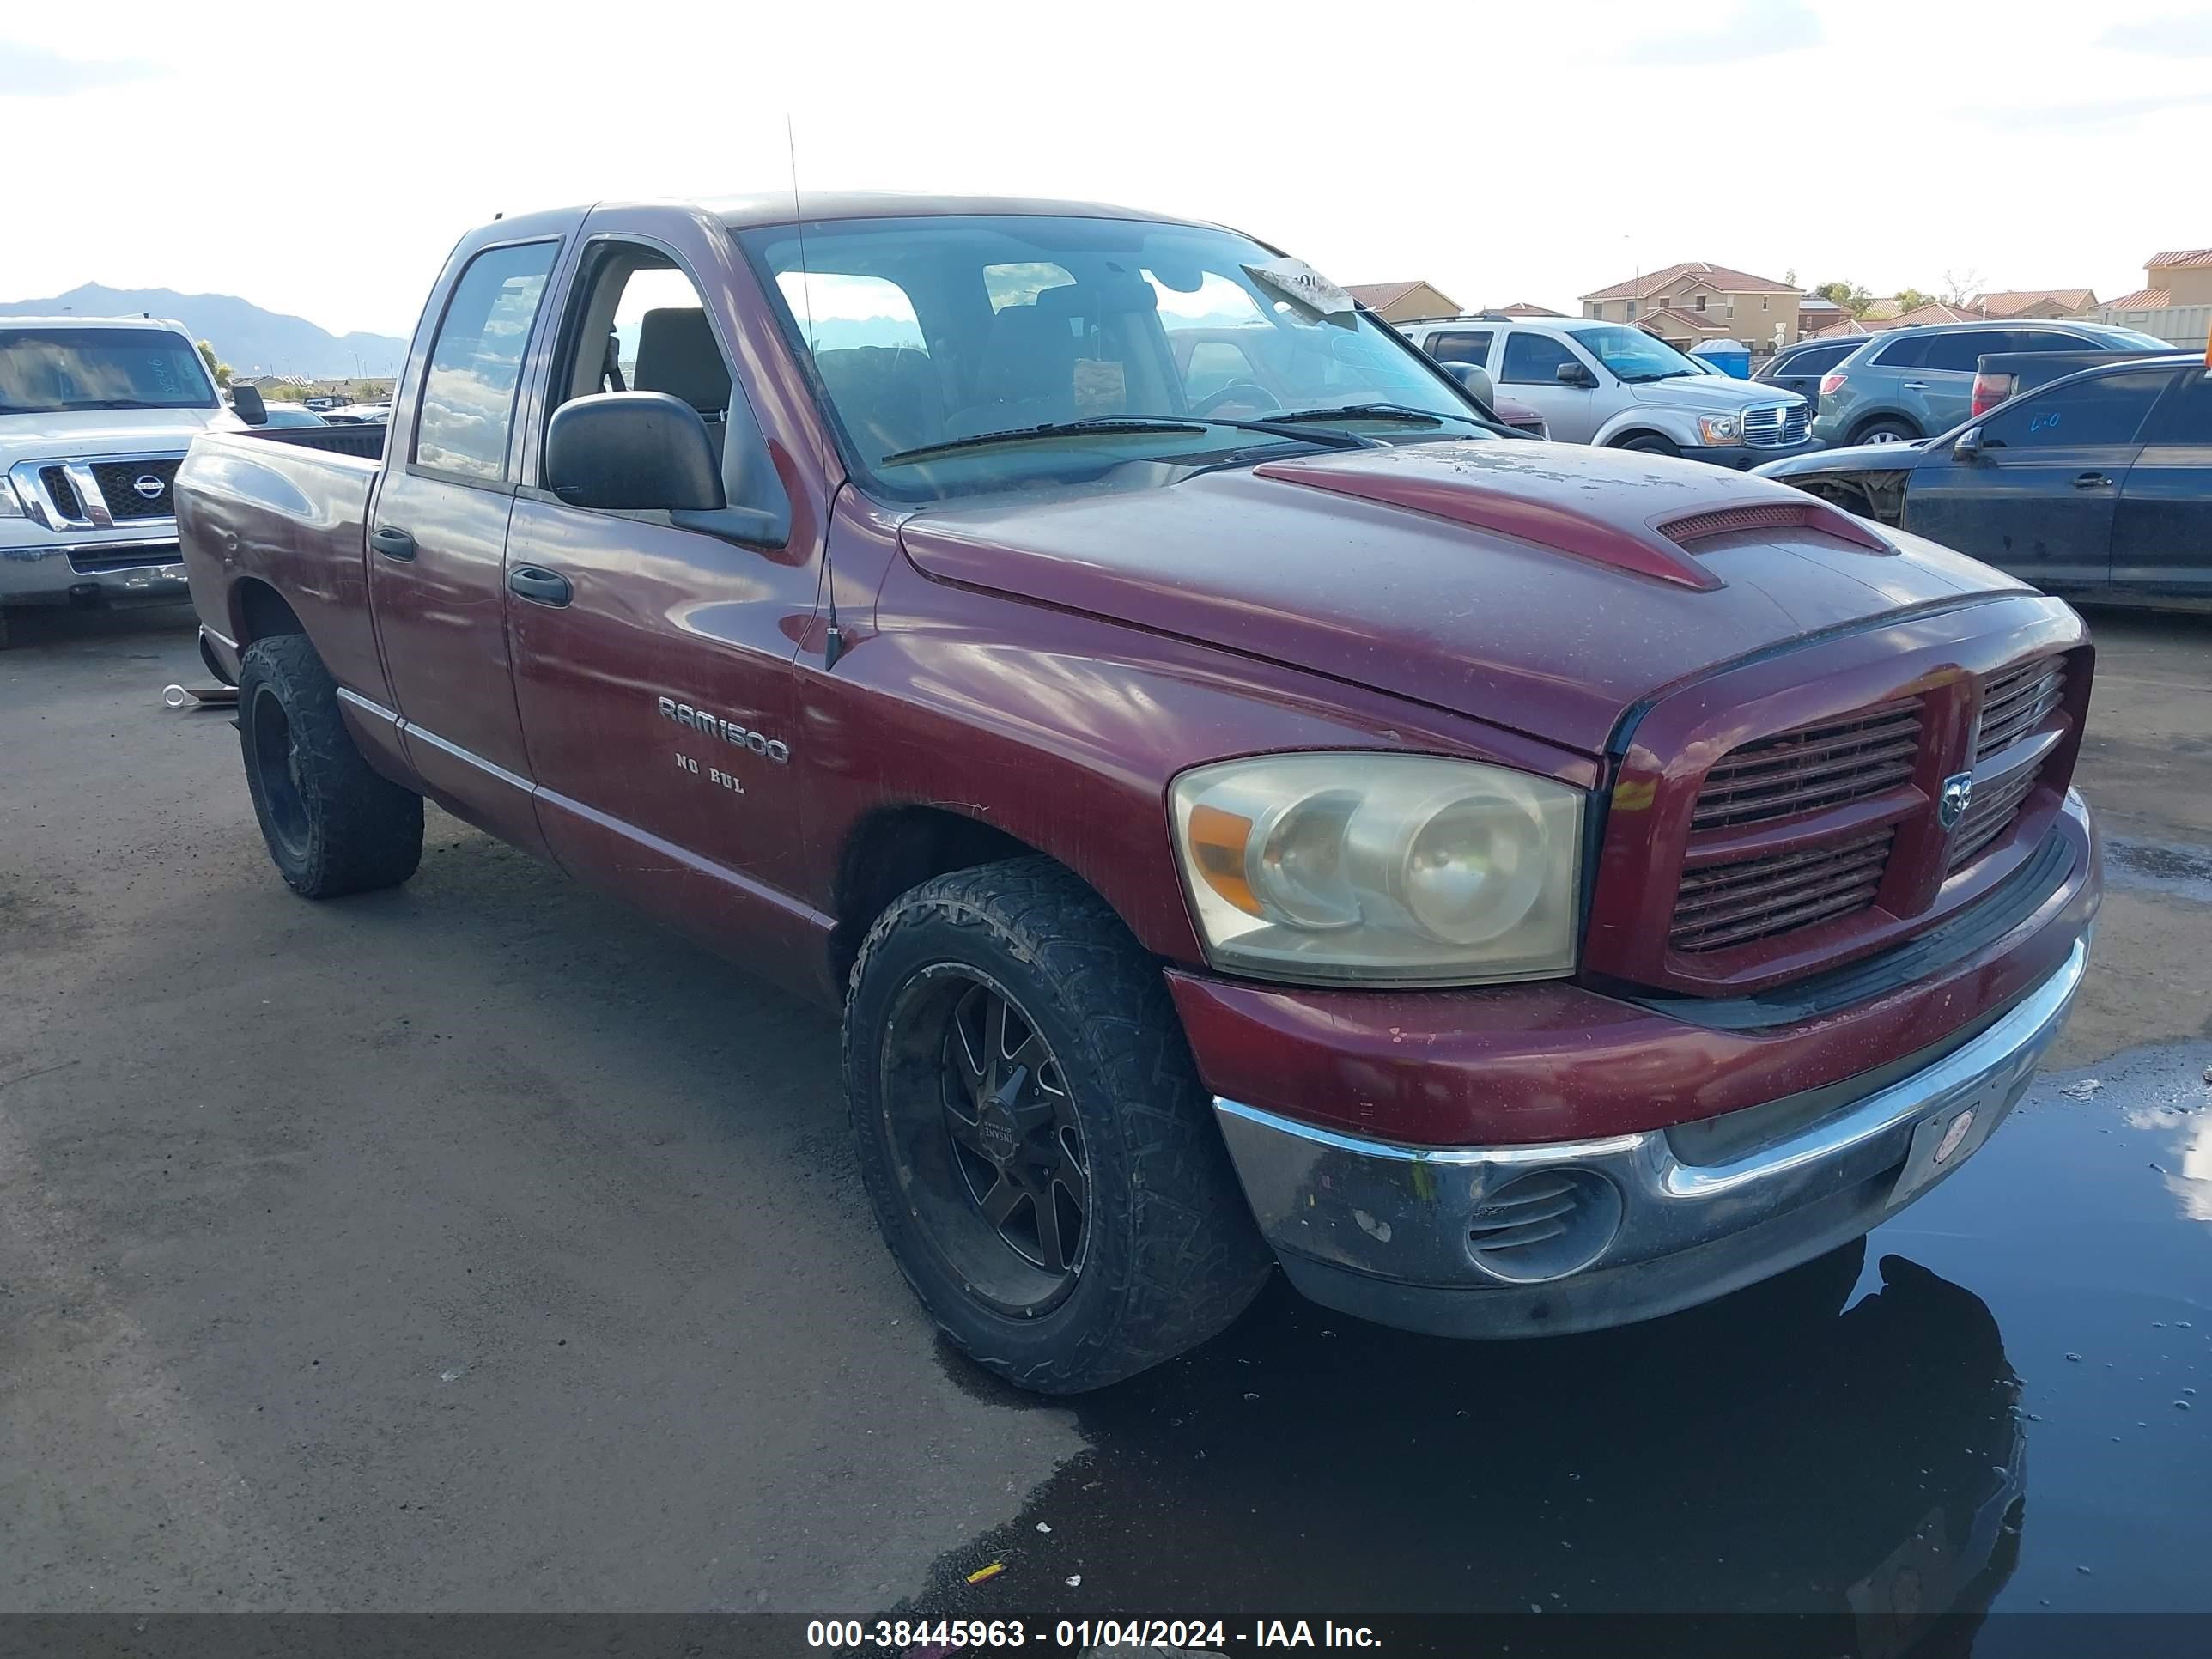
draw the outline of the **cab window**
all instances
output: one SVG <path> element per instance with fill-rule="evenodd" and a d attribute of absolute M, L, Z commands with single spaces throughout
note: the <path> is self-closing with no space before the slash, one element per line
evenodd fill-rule
<path fill-rule="evenodd" d="M 1469 364 L 1480 367 L 1486 365 L 1494 332 L 1487 330 L 1449 330 L 1437 332 L 1430 337 L 1426 347 L 1429 355 L 1440 362 Z"/>
<path fill-rule="evenodd" d="M 413 459 L 422 467 L 488 483 L 503 479 L 522 361 L 559 244 L 544 241 L 489 249 L 474 258 L 456 283 L 432 346 L 416 425 Z"/>
<path fill-rule="evenodd" d="M 1561 365 L 1579 363 L 1566 344 L 1545 335 L 1517 330 L 1508 336 L 1500 378 L 1505 383 L 1559 385 L 1558 370 Z"/>

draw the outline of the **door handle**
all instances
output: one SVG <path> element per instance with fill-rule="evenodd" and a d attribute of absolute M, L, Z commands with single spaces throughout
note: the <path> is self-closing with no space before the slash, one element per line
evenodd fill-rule
<path fill-rule="evenodd" d="M 1928 389 L 1926 382 L 1906 381 L 1900 383 L 1901 389 L 1917 391 Z"/>
<path fill-rule="evenodd" d="M 568 605 L 573 597 L 573 587 L 568 578 L 537 566 L 524 565 L 514 568 L 507 576 L 507 586 L 518 596 L 538 604 L 556 607 Z"/>
<path fill-rule="evenodd" d="M 2108 487 L 2113 483 L 2109 475 L 2094 471 L 2086 471 L 2076 476 L 2072 482 L 2076 489 L 2086 489 Z"/>
<path fill-rule="evenodd" d="M 412 561 L 416 556 L 416 544 L 410 533 L 395 526 L 380 526 L 371 532 L 369 538 L 371 547 L 384 556 L 399 561 Z"/>

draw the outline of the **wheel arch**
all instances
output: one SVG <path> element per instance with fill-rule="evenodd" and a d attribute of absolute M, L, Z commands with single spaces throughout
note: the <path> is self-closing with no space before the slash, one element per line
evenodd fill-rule
<path fill-rule="evenodd" d="M 1621 411 L 1601 427 L 1591 441 L 1596 447 L 1618 447 L 1639 437 L 1656 437 L 1684 448 L 1697 442 L 1689 422 L 1673 416 L 1668 412 L 1644 407 Z"/>
<path fill-rule="evenodd" d="M 246 576 L 235 582 L 229 595 L 228 615 L 234 639 L 240 653 L 257 641 L 287 634 L 307 635 L 307 629 L 294 609 L 273 585 L 260 577 Z"/>
<path fill-rule="evenodd" d="M 843 986 L 871 927 L 899 896 L 934 877 L 1008 859 L 1052 855 L 1045 849 L 968 813 L 935 804 L 908 803 L 876 807 L 854 823 L 845 834 L 836 863 L 831 908 L 835 921 L 830 947 L 833 984 Z"/>
<path fill-rule="evenodd" d="M 1923 439 L 1929 435 L 1920 420 L 1904 409 L 1886 406 L 1856 413 L 1852 417 L 1845 441 L 1845 447 L 1864 442 L 1864 433 L 1872 426 L 1884 422 L 1894 423 L 1909 428 L 1917 437 Z"/>

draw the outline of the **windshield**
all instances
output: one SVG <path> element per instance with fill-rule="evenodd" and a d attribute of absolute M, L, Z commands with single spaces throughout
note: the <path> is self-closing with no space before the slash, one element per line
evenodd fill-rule
<path fill-rule="evenodd" d="M 1574 339 L 1624 382 L 1633 383 L 1705 372 L 1700 366 L 1680 351 L 1639 329 L 1620 326 L 1574 331 Z"/>
<path fill-rule="evenodd" d="M 0 330 L 0 413 L 49 413 L 124 408 L 214 408 L 217 399 L 199 354 L 187 339 L 167 329 L 43 327 Z"/>
<path fill-rule="evenodd" d="M 1280 258 L 1253 240 L 1221 229 L 1116 219 L 1016 216 L 936 216 L 809 224 L 802 244 L 791 226 L 742 232 L 738 239 L 783 304 L 791 337 L 808 350 L 855 468 L 884 494 L 908 500 L 1088 478 L 1134 461 L 1211 465 L 1363 437 L 1389 442 L 1490 436 L 1465 398 L 1433 366 L 1363 314 L 1323 318 L 1252 274 Z M 1023 434 L 1006 442 L 960 444 L 992 433 Z"/>

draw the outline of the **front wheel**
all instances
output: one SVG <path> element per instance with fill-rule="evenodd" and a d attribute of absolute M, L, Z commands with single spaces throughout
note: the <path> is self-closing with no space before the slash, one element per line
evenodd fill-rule
<path fill-rule="evenodd" d="M 1054 1394 L 1097 1389 L 1158 1364 L 1224 1329 L 1258 1292 L 1271 1264 L 1230 1164 L 1158 967 L 1103 901 L 1061 866 L 1041 858 L 1007 861 L 938 878 L 902 896 L 871 930 L 854 972 L 845 1019 L 845 1077 L 864 1182 L 893 1257 L 935 1321 L 971 1358 L 1021 1386 Z"/>
<path fill-rule="evenodd" d="M 1654 434 L 1642 434 L 1623 441 L 1617 447 L 1630 452 L 1674 457 L 1680 455 L 1680 447 L 1665 436 Z"/>
<path fill-rule="evenodd" d="M 420 861 L 423 830 L 422 800 L 370 769 L 346 730 L 330 672 L 304 635 L 283 635 L 255 642 L 242 657 L 238 702 L 242 757 L 254 807 L 270 855 L 287 884 L 307 898 L 324 899 L 396 885 L 413 874 Z"/>

